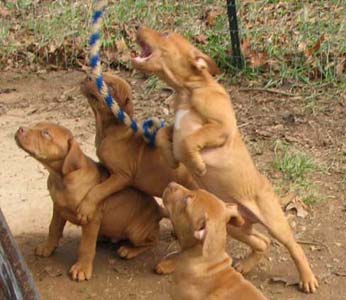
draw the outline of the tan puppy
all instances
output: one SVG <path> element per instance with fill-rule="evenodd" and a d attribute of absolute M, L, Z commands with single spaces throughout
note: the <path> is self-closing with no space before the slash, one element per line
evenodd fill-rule
<path fill-rule="evenodd" d="M 97 154 L 100 160 L 107 168 L 110 171 L 111 175 L 107 180 L 94 187 L 80 205 L 79 210 L 79 217 L 82 222 L 86 222 L 92 218 L 96 206 L 107 196 L 128 186 L 132 186 L 150 195 L 161 197 L 164 189 L 172 181 L 176 181 L 190 188 L 196 188 L 197 186 L 191 175 L 187 171 L 185 167 L 181 166 L 174 170 L 169 167 L 157 148 L 150 147 L 143 139 L 142 137 L 136 134 L 129 128 L 118 122 L 112 113 L 106 106 L 103 101 L 102 97 L 98 92 L 95 83 L 89 77 L 82 83 L 81 90 L 88 100 L 91 107 L 94 113 L 96 122 L 96 142 Z M 131 89 L 129 85 L 122 79 L 115 75 L 105 74 L 104 79 L 108 86 L 114 98 L 122 109 L 130 116 L 133 116 L 133 109 Z"/>
<path fill-rule="evenodd" d="M 83 154 L 78 144 L 68 129 L 51 123 L 39 123 L 28 129 L 20 127 L 15 136 L 18 145 L 47 168 L 49 172 L 48 187 L 53 203 L 53 216 L 50 224 L 47 242 L 35 248 L 36 255 L 47 257 L 51 255 L 57 246 L 62 235 L 66 221 L 80 225 L 76 215 L 77 207 L 89 191 L 96 185 L 106 180 L 109 175 L 106 169 Z M 93 219 L 86 225 L 82 225 L 82 233 L 77 262 L 71 267 L 70 272 L 74 280 L 81 281 L 91 279 L 96 247 L 96 240 L 99 235 L 122 240 L 127 239 L 131 242 L 133 246 L 123 246 L 119 248 L 118 253 L 121 257 L 129 259 L 138 255 L 156 244 L 159 237 L 159 222 L 161 218 L 160 207 L 152 197 L 133 189 L 126 189 L 107 198 L 96 210 Z"/>
<path fill-rule="evenodd" d="M 226 224 L 231 223 L 237 226 L 243 225 L 244 220 L 240 215 L 235 204 L 226 205 L 213 195 L 203 190 L 191 191 L 175 183 L 171 183 L 164 192 L 163 201 L 174 226 L 175 231 L 182 249 L 182 253 L 177 261 L 176 271 L 174 275 L 175 286 L 171 298 L 179 300 L 198 300 L 202 299 L 209 300 L 263 300 L 267 298 L 239 273 L 231 267 L 232 261 L 225 250 L 226 244 Z"/>
<path fill-rule="evenodd" d="M 270 240 L 253 229 L 252 224 L 258 222 L 262 224 L 269 230 L 270 234 L 286 246 L 295 262 L 300 274 L 300 287 L 307 292 L 315 292 L 318 284 L 302 249 L 295 240 L 271 185 L 265 176 L 261 175 L 256 168 L 243 141 L 237 126 L 235 115 L 229 95 L 225 90 L 211 75 L 218 71 L 211 59 L 197 49 L 181 36 L 175 33 L 168 33 L 162 34 L 145 27 L 138 28 L 137 39 L 143 50 L 141 56 L 132 59 L 134 67 L 146 72 L 155 74 L 176 90 L 175 104 L 175 121 L 174 128 L 161 130 L 158 135 L 172 141 L 171 134 L 173 130 L 173 149 L 174 157 L 185 164 L 191 172 L 195 174 L 195 179 L 200 186 L 227 202 L 237 202 L 241 211 L 248 220 L 248 225 L 239 229 L 232 227 L 231 234 L 236 238 L 250 245 L 253 251 L 251 255 L 237 266 L 238 270 L 247 273 L 254 267 L 267 251 Z M 167 160 L 171 157 L 166 155 Z"/>

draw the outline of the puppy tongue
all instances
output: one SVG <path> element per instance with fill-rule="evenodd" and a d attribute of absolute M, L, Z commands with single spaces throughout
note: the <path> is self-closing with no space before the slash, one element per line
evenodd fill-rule
<path fill-rule="evenodd" d="M 140 42 L 140 45 L 142 50 L 140 56 L 140 57 L 144 58 L 150 56 L 151 54 L 151 49 L 148 45 L 143 42 Z"/>
<path fill-rule="evenodd" d="M 198 230 L 194 232 L 194 237 L 198 240 L 204 240 L 205 236 L 205 227 L 204 229 Z"/>

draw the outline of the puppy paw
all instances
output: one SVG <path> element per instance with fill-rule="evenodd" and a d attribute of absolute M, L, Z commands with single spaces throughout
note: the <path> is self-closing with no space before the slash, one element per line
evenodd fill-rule
<path fill-rule="evenodd" d="M 198 176 L 201 177 L 205 175 L 207 171 L 207 169 L 205 164 L 203 161 L 203 163 L 195 167 L 197 168 L 194 169 L 194 173 Z"/>
<path fill-rule="evenodd" d="M 72 279 L 79 282 L 91 279 L 92 273 L 92 263 L 77 261 L 70 269 L 69 273 L 71 274 Z"/>
<path fill-rule="evenodd" d="M 122 258 L 127 259 L 131 259 L 137 256 L 141 253 L 146 250 L 147 247 L 144 248 L 140 247 L 139 247 L 121 246 L 117 251 L 118 255 Z"/>
<path fill-rule="evenodd" d="M 84 199 L 81 203 L 77 209 L 77 217 L 81 224 L 85 225 L 86 224 L 91 221 L 93 217 L 96 210 L 96 206 L 86 199 Z"/>
<path fill-rule="evenodd" d="M 46 243 L 39 245 L 35 248 L 35 255 L 43 257 L 47 257 L 51 255 L 54 251 L 56 247 L 55 245 L 50 245 Z"/>
<path fill-rule="evenodd" d="M 252 253 L 248 256 L 248 257 L 237 262 L 234 266 L 235 269 L 239 272 L 243 274 L 246 274 L 250 272 L 260 261 L 263 258 L 264 254 L 265 253 L 260 252 L 256 253 L 256 252 Z"/>
<path fill-rule="evenodd" d="M 315 276 L 311 272 L 311 274 L 307 276 L 303 276 L 303 278 L 301 278 L 301 280 L 299 284 L 300 289 L 304 291 L 306 293 L 315 293 L 317 289 L 319 286 L 318 282 Z"/>
<path fill-rule="evenodd" d="M 156 265 L 154 269 L 155 273 L 159 274 L 160 275 L 165 275 L 173 273 L 175 270 L 175 265 L 174 261 L 168 259 L 160 262 Z"/>

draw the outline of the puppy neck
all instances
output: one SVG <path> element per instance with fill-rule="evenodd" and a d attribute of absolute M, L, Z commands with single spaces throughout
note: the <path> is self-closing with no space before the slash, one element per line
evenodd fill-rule
<path fill-rule="evenodd" d="M 103 114 L 98 112 L 95 112 L 95 128 L 96 126 L 95 145 L 97 149 L 100 145 L 102 141 L 109 133 L 109 131 L 112 131 L 112 136 L 116 138 L 124 138 L 122 137 L 127 136 L 132 132 L 131 128 L 129 131 L 129 128 L 125 125 L 118 121 L 116 117 L 111 113 L 107 114 Z"/>
<path fill-rule="evenodd" d="M 207 257 L 203 256 L 201 245 L 183 251 L 182 257 L 178 265 L 177 270 L 177 274 L 189 274 L 192 276 L 199 276 L 199 274 L 203 274 L 211 276 L 224 271 L 230 268 L 232 264 L 232 260 L 230 256 L 224 251 L 216 253 Z"/>

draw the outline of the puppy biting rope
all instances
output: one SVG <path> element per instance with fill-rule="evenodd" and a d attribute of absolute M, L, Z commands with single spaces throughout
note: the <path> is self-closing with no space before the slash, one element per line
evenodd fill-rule
<path fill-rule="evenodd" d="M 92 73 L 95 79 L 98 90 L 103 96 L 106 104 L 110 109 L 118 120 L 124 124 L 132 128 L 134 132 L 139 132 L 148 143 L 153 146 L 155 145 L 155 139 L 157 131 L 165 124 L 157 118 L 151 118 L 144 121 L 141 126 L 138 126 L 136 122 L 127 115 L 118 105 L 116 101 L 114 101 L 103 79 L 99 53 L 100 49 L 100 32 L 103 14 L 107 5 L 107 1 L 97 0 L 94 3 L 92 21 L 92 31 L 89 42 L 90 50 L 90 65 Z"/>

